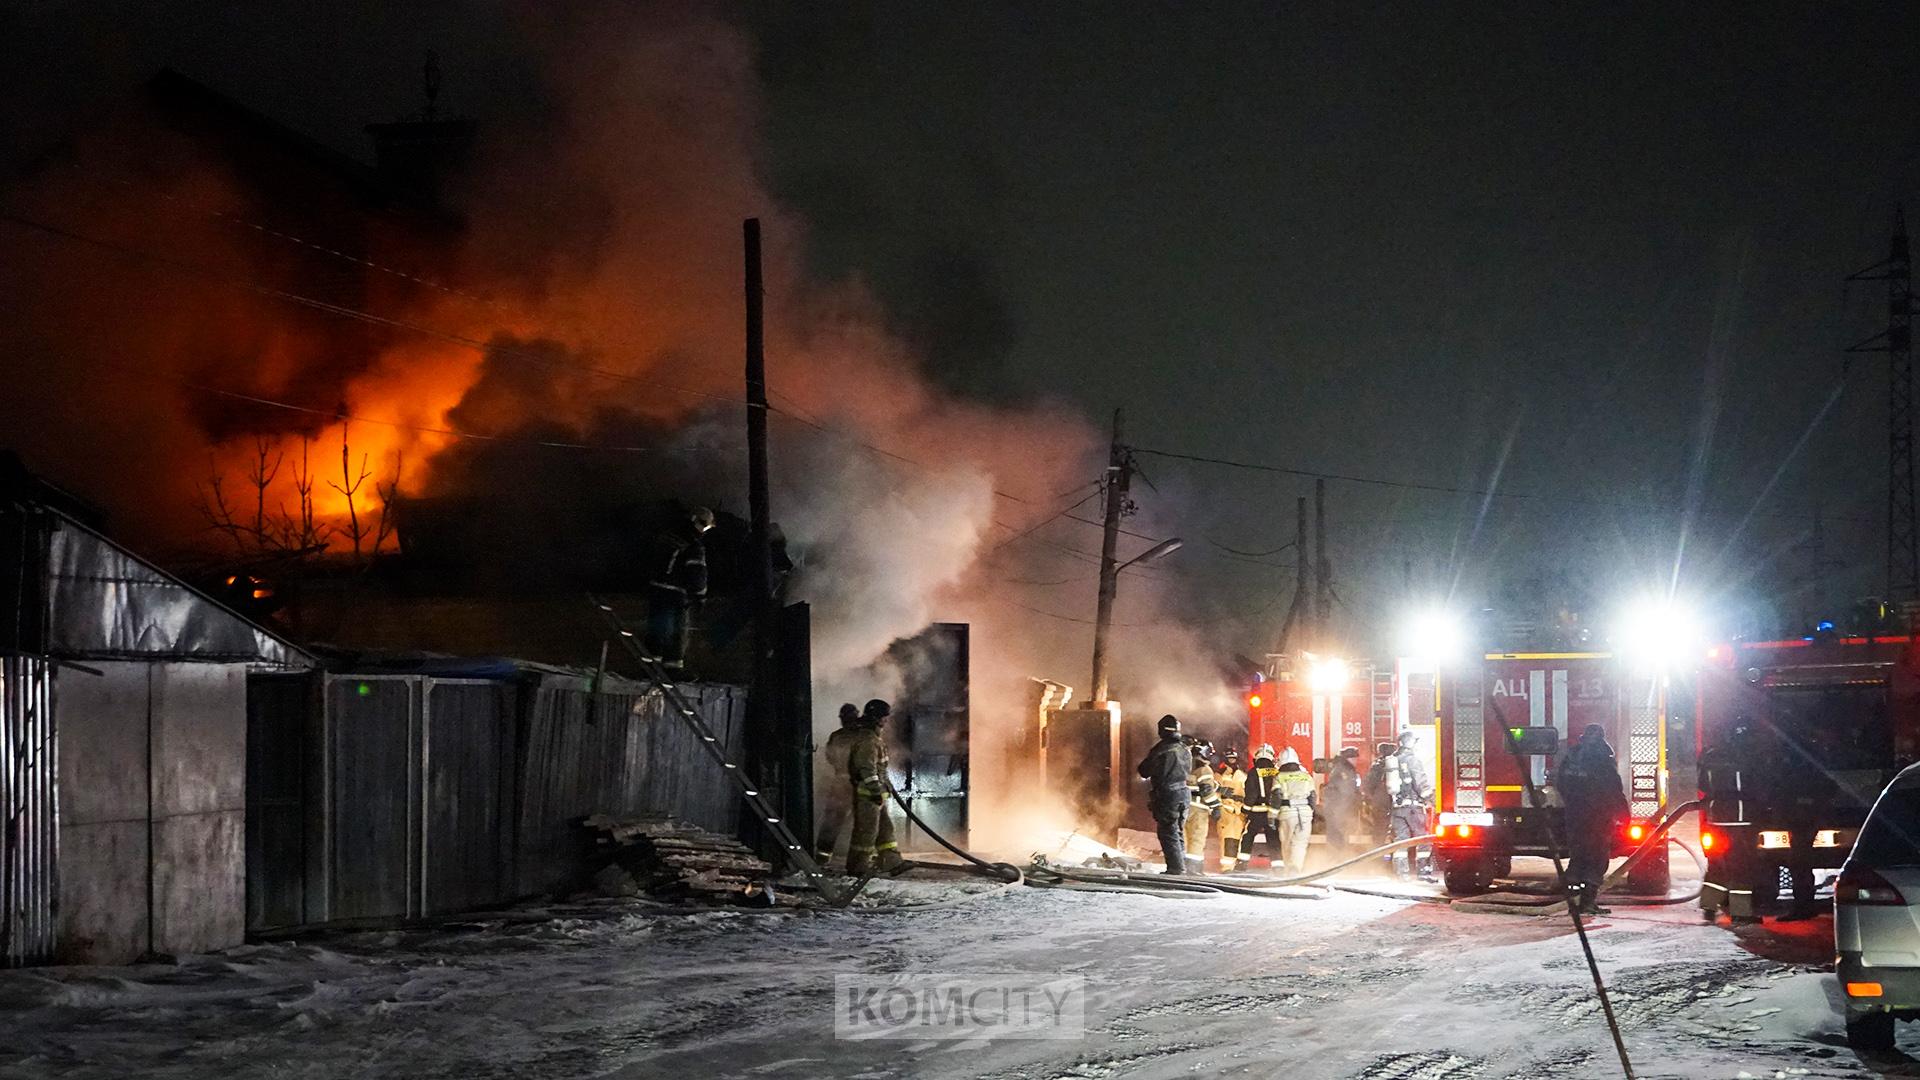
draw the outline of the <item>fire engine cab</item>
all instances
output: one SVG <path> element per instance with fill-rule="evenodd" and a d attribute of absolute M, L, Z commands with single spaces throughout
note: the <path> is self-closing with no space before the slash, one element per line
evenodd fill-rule
<path fill-rule="evenodd" d="M 1796 846 L 1810 869 L 1833 869 L 1844 863 L 1869 806 L 1894 775 L 1920 757 L 1920 642 L 1911 636 L 1846 637 L 1825 628 L 1811 637 L 1720 645 L 1710 650 L 1699 676 L 1699 722 L 1696 727 L 1701 795 L 1706 804 L 1700 841 L 1709 862 L 1699 903 L 1709 918 L 1723 910 L 1737 918 L 1758 917 L 1785 889 Z"/>
<path fill-rule="evenodd" d="M 1402 670 L 1409 699 L 1407 724 L 1418 732 L 1423 720 L 1432 725 L 1436 758 L 1436 861 L 1450 893 L 1463 896 L 1487 891 L 1494 879 L 1509 875 L 1513 856 L 1548 856 L 1559 846 L 1563 858 L 1566 832 L 1558 830 L 1562 813 L 1549 787 L 1554 765 L 1589 724 L 1600 724 L 1614 748 L 1633 817 L 1616 838 L 1615 856 L 1631 853 L 1654 825 L 1666 796 L 1666 676 L 1644 672 L 1606 652 L 1485 653 L 1481 659 L 1452 663 L 1430 674 Z M 1669 884 L 1665 847 L 1644 858 L 1629 874 L 1629 889 L 1664 894 Z"/>

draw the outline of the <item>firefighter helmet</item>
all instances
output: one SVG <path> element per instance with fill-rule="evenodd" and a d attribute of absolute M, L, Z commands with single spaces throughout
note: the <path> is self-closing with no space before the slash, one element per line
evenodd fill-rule
<path fill-rule="evenodd" d="M 1398 739 L 1398 746 L 1405 748 L 1414 746 L 1417 738 L 1416 733 L 1411 730 L 1407 730 L 1400 733 Z"/>
<path fill-rule="evenodd" d="M 1157 729 L 1162 736 L 1170 734 L 1177 735 L 1182 731 L 1179 719 L 1170 713 L 1162 716 L 1158 722 Z"/>
<path fill-rule="evenodd" d="M 1261 744 L 1255 751 L 1253 756 L 1256 761 L 1261 760 L 1273 761 L 1276 753 L 1270 744 Z"/>
<path fill-rule="evenodd" d="M 1300 762 L 1299 756 L 1293 747 L 1289 746 L 1284 748 L 1280 751 L 1280 755 L 1277 761 L 1278 764 L 1293 764 L 1298 765 Z M 1272 757 L 1270 750 L 1267 756 Z"/>
<path fill-rule="evenodd" d="M 891 714 L 891 706 L 886 700 L 876 698 L 868 701 L 862 712 L 862 718 L 871 723 L 877 723 Z"/>
<path fill-rule="evenodd" d="M 838 716 L 843 726 L 850 725 L 856 722 L 861 714 L 859 708 L 849 701 L 840 705 Z"/>

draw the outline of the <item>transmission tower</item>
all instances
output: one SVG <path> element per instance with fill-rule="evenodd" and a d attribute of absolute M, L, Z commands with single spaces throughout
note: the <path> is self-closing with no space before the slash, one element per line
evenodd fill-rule
<path fill-rule="evenodd" d="M 1888 322 L 1886 330 L 1850 348 L 1849 352 L 1887 353 L 1889 370 L 1887 599 L 1896 603 L 1920 598 L 1920 527 L 1916 523 L 1913 413 L 1913 371 L 1911 323 L 1914 310 L 1908 238 L 1903 211 L 1897 211 L 1887 259 L 1849 276 L 1848 281 L 1886 281 L 1888 286 Z"/>

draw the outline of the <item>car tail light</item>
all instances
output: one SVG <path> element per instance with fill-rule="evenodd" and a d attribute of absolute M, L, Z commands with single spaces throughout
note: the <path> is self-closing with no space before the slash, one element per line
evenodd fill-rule
<path fill-rule="evenodd" d="M 1473 834 L 1473 826 L 1466 824 L 1458 824 L 1453 827 L 1454 834 L 1457 838 L 1464 839 L 1469 839 Z"/>
<path fill-rule="evenodd" d="M 1700 834 L 1699 839 L 1701 848 L 1705 851 L 1710 851 L 1717 846 L 1719 839 L 1716 834 L 1703 830 Z"/>
<path fill-rule="evenodd" d="M 1845 985 L 1848 996 L 1857 997 L 1880 997 L 1884 994 L 1882 984 L 1875 982 L 1850 982 Z"/>
<path fill-rule="evenodd" d="M 1645 838 L 1646 832 L 1645 825 L 1636 823 L 1629 826 L 1627 830 L 1628 838 L 1632 841 L 1637 842 L 1641 841 Z"/>
<path fill-rule="evenodd" d="M 1835 901 L 1840 904 L 1886 906 L 1905 905 L 1905 900 L 1900 891 L 1878 873 L 1868 868 L 1849 866 L 1844 867 L 1835 885 Z"/>

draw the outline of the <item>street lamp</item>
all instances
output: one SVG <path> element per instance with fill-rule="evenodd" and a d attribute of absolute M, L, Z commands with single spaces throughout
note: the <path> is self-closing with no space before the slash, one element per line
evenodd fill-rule
<path fill-rule="evenodd" d="M 1170 554 L 1183 546 L 1183 540 L 1179 538 L 1170 538 L 1155 545 L 1139 555 L 1117 567 L 1114 572 L 1116 574 L 1136 564 L 1155 560 Z"/>
<path fill-rule="evenodd" d="M 1102 561 L 1093 648 L 1091 700 L 1097 705 L 1106 701 L 1108 692 L 1107 657 L 1107 645 L 1119 572 L 1135 565 L 1159 559 L 1180 548 L 1184 543 L 1178 537 L 1162 541 L 1126 562 L 1116 565 L 1111 557 L 1112 545 L 1106 547 L 1107 556 Z"/>

